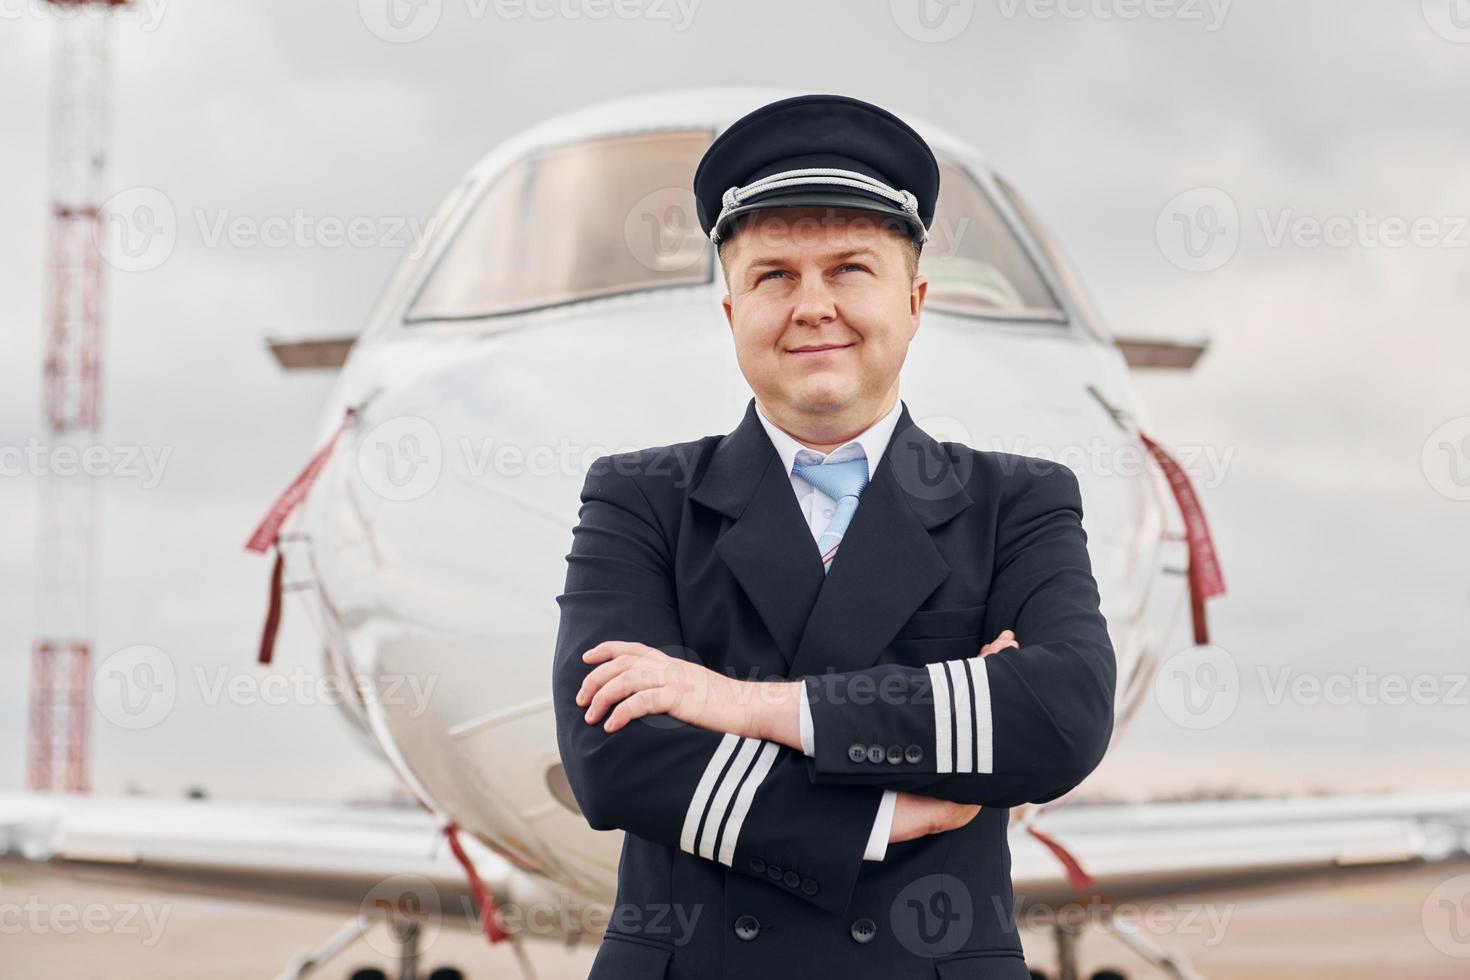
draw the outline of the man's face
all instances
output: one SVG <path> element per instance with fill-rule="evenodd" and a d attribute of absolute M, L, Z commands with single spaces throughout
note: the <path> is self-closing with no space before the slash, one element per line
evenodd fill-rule
<path fill-rule="evenodd" d="M 722 304 L 731 327 L 739 366 L 761 404 L 791 420 L 812 421 L 835 418 L 871 420 L 894 390 L 910 341 L 917 329 L 928 282 L 922 277 L 909 278 L 906 241 L 873 213 L 819 208 L 781 208 L 755 212 L 727 245 L 723 259 L 729 291 Z"/>

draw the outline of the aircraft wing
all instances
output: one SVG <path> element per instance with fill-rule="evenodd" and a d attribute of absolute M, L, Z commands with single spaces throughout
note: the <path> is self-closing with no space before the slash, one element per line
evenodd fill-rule
<path fill-rule="evenodd" d="M 201 800 L 35 794 L 0 794 L 0 874 L 8 878 L 61 878 L 162 892 L 312 908 L 350 915 L 375 914 L 377 901 L 400 902 L 405 894 L 421 909 L 437 909 L 444 923 L 476 928 L 476 905 L 467 875 L 453 855 L 441 825 L 428 812 L 407 808 L 238 803 Z M 481 880 L 498 903 L 545 901 L 553 892 L 465 833 L 458 838 Z"/>
<path fill-rule="evenodd" d="M 1401 870 L 1431 862 L 1470 862 L 1470 792 L 1426 795 L 1367 795 L 1264 801 L 1088 805 L 1075 803 L 1038 815 L 1034 825 L 1067 851 L 1094 881 L 1090 892 L 1114 901 L 1141 901 L 1181 897 L 1215 897 L 1376 871 Z M 1081 899 L 1056 855 L 1037 838 L 1011 832 L 1012 872 L 1018 904 L 1057 906 Z"/>
<path fill-rule="evenodd" d="M 445 911 L 445 922 L 475 927 L 471 889 L 434 818 L 420 810 L 0 793 L 0 875 L 63 878 L 183 894 L 198 894 L 279 905 L 304 905 L 358 915 L 387 882 L 417 881 Z M 1095 881 L 1089 891 L 1115 902 L 1215 896 L 1437 862 L 1470 862 L 1470 794 L 1337 797 L 1276 801 L 1095 805 L 1076 803 L 1041 813 L 1035 825 L 1067 851 Z M 1075 890 L 1054 852 L 1017 826 L 1010 837 L 1017 907 L 1043 905 L 1055 908 L 1086 898 Z M 464 835 L 461 840 L 481 879 L 498 903 L 555 901 L 559 891 Z"/>

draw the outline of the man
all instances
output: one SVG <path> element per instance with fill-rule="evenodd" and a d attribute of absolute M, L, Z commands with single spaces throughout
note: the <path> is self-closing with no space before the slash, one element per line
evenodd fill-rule
<path fill-rule="evenodd" d="M 741 370 L 755 394 L 733 433 L 598 459 L 587 476 L 569 560 L 552 681 L 560 751 L 573 793 L 592 828 L 626 830 L 614 909 L 590 978 L 1027 978 L 1012 910 L 1006 808 L 1054 799 L 1076 786 L 1100 761 L 1112 731 L 1115 664 L 1086 547 L 1078 479 L 1063 464 L 937 442 L 915 425 L 899 395 L 899 374 L 922 311 L 928 282 L 915 271 L 938 191 L 939 168 L 926 142 L 896 116 L 856 99 L 820 94 L 778 101 L 741 118 L 710 145 L 693 179 L 701 226 L 718 246 L 728 291 L 723 303 Z"/>

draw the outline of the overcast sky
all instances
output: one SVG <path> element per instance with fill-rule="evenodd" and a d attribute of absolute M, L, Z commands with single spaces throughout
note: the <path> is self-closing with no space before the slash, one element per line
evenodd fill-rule
<path fill-rule="evenodd" d="M 1470 718 L 1470 424 L 1470 126 L 1470 26 L 1458 27 L 1451 0 L 1389 4 L 1368 0 L 1153 0 L 927 0 L 806 3 L 622 0 L 618 8 L 592 0 L 427 0 L 394 23 L 383 0 L 240 4 L 199 1 L 143 5 L 116 24 L 109 189 L 159 188 L 180 211 L 218 219 L 305 215 L 423 220 L 464 171 L 496 143 L 545 117 L 609 97 L 703 85 L 755 84 L 848 94 L 929 119 L 982 147 L 1064 241 L 1116 333 L 1212 337 L 1212 349 L 1193 374 L 1139 378 L 1159 440 L 1233 452 L 1228 478 L 1204 494 L 1230 593 L 1211 604 L 1211 628 L 1242 670 L 1238 708 L 1225 724 L 1185 732 L 1152 706 L 1090 785 L 1119 794 L 1230 783 L 1265 789 L 1459 786 L 1470 774 L 1463 747 Z M 190 224 L 166 264 L 144 273 L 111 272 L 107 288 L 104 440 L 169 449 L 168 478 L 156 488 L 121 479 L 105 490 L 101 518 L 99 651 L 155 642 L 188 663 L 242 670 L 251 662 L 264 609 L 267 560 L 242 551 L 243 536 L 310 453 L 329 378 L 281 375 L 267 356 L 262 337 L 356 331 L 403 248 L 397 240 L 365 246 L 216 244 Z M 164 725 L 134 734 L 99 725 L 94 753 L 98 789 L 138 786 L 170 795 L 193 783 L 233 796 L 333 798 L 382 790 L 392 779 L 354 746 L 331 711 L 312 705 L 211 708 L 183 703 Z M 5 358 L 0 359 L 0 447 L 39 437 L 49 26 L 34 2 L 0 0 L 0 255 Z M 0 725 L 0 790 L 23 784 L 26 661 L 31 637 L 36 480 L 8 474 L 0 483 Z M 1225 220 L 1225 244 L 1195 260 L 1167 234 L 1178 209 Z M 1351 687 L 1347 698 L 1278 695 L 1285 671 Z M 307 663 L 313 639 L 292 602 L 281 648 Z M 1393 677 L 1421 692 L 1399 705 Z"/>

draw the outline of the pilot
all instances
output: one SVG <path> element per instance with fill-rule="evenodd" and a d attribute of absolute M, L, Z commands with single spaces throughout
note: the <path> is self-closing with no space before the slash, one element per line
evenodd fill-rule
<path fill-rule="evenodd" d="M 993 978 L 1028 977 L 1014 918 L 1007 835 L 1008 807 L 1053 800 L 1077 786 L 1100 762 L 1112 732 L 1115 663 L 1087 550 L 1078 477 L 1064 464 L 937 441 L 916 424 L 899 392 L 900 371 L 920 323 L 928 282 L 916 269 L 934 217 L 940 170 L 926 140 L 893 113 L 857 99 L 821 93 L 776 101 L 740 118 L 709 145 L 692 180 L 701 228 L 717 248 L 727 290 L 722 302 L 739 367 L 753 394 L 731 433 L 602 457 L 589 469 L 571 542 L 552 675 L 559 750 L 575 799 L 591 828 L 625 831 L 615 900 L 591 978 Z M 984 365 L 954 363 L 982 385 Z"/>

